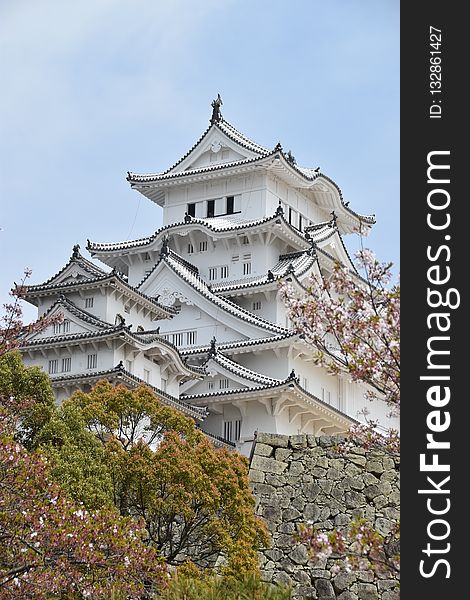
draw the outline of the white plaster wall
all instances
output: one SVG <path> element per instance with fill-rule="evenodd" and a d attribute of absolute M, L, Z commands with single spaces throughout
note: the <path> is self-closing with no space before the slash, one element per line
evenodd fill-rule
<path fill-rule="evenodd" d="M 280 356 L 277 358 L 273 350 L 265 350 L 260 352 L 246 353 L 241 353 L 234 356 L 234 360 L 240 364 L 256 372 L 278 379 L 284 379 L 290 374 L 289 365 L 287 359 L 287 348 L 279 348 L 278 352 Z"/>
<path fill-rule="evenodd" d="M 217 320 L 217 312 L 214 312 L 214 316 L 210 316 L 202 310 L 196 305 L 191 305 L 181 304 L 181 310 L 173 319 L 160 321 L 160 335 L 170 335 L 169 341 L 174 343 L 171 334 L 183 332 L 183 347 L 187 347 L 185 332 L 190 331 L 197 330 L 197 337 L 195 345 L 208 345 L 214 336 L 219 343 L 242 339 L 246 336 L 227 326 Z"/>
<path fill-rule="evenodd" d="M 188 203 L 203 203 L 208 200 L 215 199 L 227 196 L 241 194 L 240 206 L 235 208 L 236 212 L 240 211 L 239 217 L 249 220 L 254 220 L 265 216 L 265 195 L 266 187 L 265 176 L 261 174 L 251 174 L 246 176 L 234 177 L 226 177 L 220 180 L 204 183 L 195 184 L 188 186 L 182 185 L 168 189 L 163 214 L 163 225 L 183 221 Z M 196 217 L 203 218 L 207 216 L 204 204 L 196 206 Z"/>

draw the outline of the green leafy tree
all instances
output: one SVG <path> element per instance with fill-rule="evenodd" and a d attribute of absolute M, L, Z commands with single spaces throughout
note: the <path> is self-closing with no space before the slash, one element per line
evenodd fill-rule
<path fill-rule="evenodd" d="M 26 367 L 23 362 L 20 353 L 16 351 L 11 351 L 0 356 L 0 418 L 7 419 L 15 430 L 15 437 L 25 445 L 30 447 L 35 437 L 49 421 L 55 412 L 54 398 L 49 378 L 39 367 Z"/>
<path fill-rule="evenodd" d="M 257 549 L 269 543 L 265 526 L 254 514 L 254 499 L 249 489 L 247 460 L 237 453 L 215 448 L 197 428 L 192 420 L 173 408 L 163 405 L 151 390 L 144 386 L 131 390 L 102 380 L 89 393 L 77 392 L 59 409 L 57 419 L 52 420 L 39 439 L 43 450 L 53 461 L 53 471 L 58 481 L 87 506 L 99 506 L 99 495 L 84 483 L 92 467 L 97 478 L 94 488 L 101 490 L 103 504 L 112 502 L 123 516 L 130 516 L 144 520 L 149 543 L 160 551 L 169 563 L 178 564 L 189 556 L 201 566 L 212 565 L 221 552 L 227 557 L 224 572 L 236 575 L 258 571 Z"/>

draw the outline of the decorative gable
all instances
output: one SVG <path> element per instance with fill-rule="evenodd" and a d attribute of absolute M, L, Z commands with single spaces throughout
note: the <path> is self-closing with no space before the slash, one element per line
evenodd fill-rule
<path fill-rule="evenodd" d="M 185 158 L 167 172 L 176 173 L 228 163 L 242 161 L 258 157 L 262 154 L 246 148 L 245 148 L 232 139 L 217 126 L 213 125 L 203 140 L 197 146 L 193 148 Z"/>

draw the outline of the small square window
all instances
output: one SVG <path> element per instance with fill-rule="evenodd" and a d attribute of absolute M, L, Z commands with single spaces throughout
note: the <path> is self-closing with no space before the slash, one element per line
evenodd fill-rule
<path fill-rule="evenodd" d="M 187 253 L 189 254 L 193 254 L 194 250 L 192 243 L 189 243 L 187 247 Z"/>
<path fill-rule="evenodd" d="M 71 357 L 65 357 L 67 358 L 62 358 L 62 372 L 70 372 L 71 368 Z"/>
<path fill-rule="evenodd" d="M 86 298 L 85 299 L 85 308 L 92 308 L 94 305 L 94 298 L 92 297 L 88 297 Z"/>
<path fill-rule="evenodd" d="M 49 360 L 48 365 L 48 373 L 50 374 L 54 374 L 58 372 L 58 359 L 52 359 L 54 360 Z"/>
<path fill-rule="evenodd" d="M 244 263 L 243 264 L 243 273 L 244 275 L 248 275 L 251 274 L 251 262 L 246 262 Z"/>
<path fill-rule="evenodd" d="M 220 277 L 221 279 L 225 279 L 228 278 L 229 274 L 229 270 L 228 266 L 221 266 L 220 269 Z"/>
<path fill-rule="evenodd" d="M 261 301 L 254 301 L 252 305 L 252 310 L 260 310 L 262 305 Z"/>
<path fill-rule="evenodd" d="M 204 252 L 207 251 L 208 245 L 207 241 L 201 241 L 203 242 L 199 242 L 199 250 L 200 252 Z"/>

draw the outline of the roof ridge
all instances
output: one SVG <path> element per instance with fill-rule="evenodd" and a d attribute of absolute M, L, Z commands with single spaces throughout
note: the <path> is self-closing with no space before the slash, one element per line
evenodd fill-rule
<path fill-rule="evenodd" d="M 251 322 L 255 325 L 264 329 L 280 332 L 287 331 L 286 329 L 274 323 L 259 317 L 226 299 L 218 296 L 210 290 L 208 285 L 204 282 L 198 274 L 190 271 L 189 274 L 179 273 L 177 268 L 172 264 L 171 260 L 178 265 L 180 269 L 189 270 L 180 262 L 174 259 L 175 252 L 161 255 L 151 272 L 139 283 L 139 288 L 143 283 L 153 273 L 162 260 L 165 260 L 170 268 L 171 268 L 191 285 L 197 291 L 205 295 L 208 299 L 221 308 L 238 316 L 237 313 L 241 313 L 241 318 L 246 321 Z M 195 283 L 190 279 L 194 277 Z"/>
<path fill-rule="evenodd" d="M 207 219 L 191 217 L 191 221 L 180 221 L 162 226 L 151 235 L 144 238 L 140 238 L 136 240 L 129 240 L 113 243 L 108 243 L 92 242 L 88 239 L 87 249 L 91 252 L 100 252 L 124 250 L 139 245 L 144 245 L 144 243 L 140 244 L 141 241 L 150 244 L 162 233 L 171 229 L 181 227 L 187 227 L 194 224 L 201 225 L 213 232 L 218 233 L 229 231 L 241 231 L 247 228 L 254 227 L 265 224 L 274 219 L 281 218 L 286 226 L 299 237 L 306 241 L 303 232 L 294 227 L 285 219 L 284 215 L 275 212 L 274 214 L 249 221 L 241 222 L 233 222 L 233 225 L 229 227 L 214 227 L 212 222 L 208 223 Z M 215 217 L 210 220 L 218 218 Z"/>
<path fill-rule="evenodd" d="M 76 263 L 83 268 L 87 272 L 95 274 L 97 277 L 96 273 L 104 274 L 108 273 L 106 271 L 93 263 L 80 254 L 78 245 L 75 245 L 73 252 L 69 259 L 63 267 L 51 277 L 41 284 L 35 284 L 38 285 L 44 285 L 48 284 L 56 278 L 60 276 L 71 264 Z M 32 285 L 27 287 L 33 287 Z"/>
<path fill-rule="evenodd" d="M 51 376 L 51 383 L 70 380 L 77 378 L 87 378 L 106 377 L 106 375 L 122 374 L 139 384 L 149 387 L 160 397 L 175 404 L 187 412 L 191 413 L 199 418 L 205 417 L 207 414 L 207 408 L 193 406 L 180 398 L 178 398 L 146 382 L 140 378 L 126 370 L 123 366 L 121 361 L 118 365 L 106 370 L 85 373 L 81 373 L 66 375 L 60 375 L 57 377 Z"/>
<path fill-rule="evenodd" d="M 50 314 L 56 306 L 61 305 L 67 308 L 76 316 L 80 319 L 84 321 L 99 327 L 104 328 L 109 328 L 113 327 L 111 324 L 80 308 L 74 303 L 62 294 L 61 293 L 57 299 L 46 312 L 43 316 Z"/>
<path fill-rule="evenodd" d="M 279 379 L 270 377 L 257 372 L 242 365 L 241 365 L 229 357 L 226 356 L 217 349 L 215 354 L 210 354 L 204 364 L 205 365 L 211 360 L 213 360 L 221 366 L 227 369 L 234 374 L 238 374 L 248 379 L 262 383 L 266 383 L 276 381 L 280 381 Z"/>

